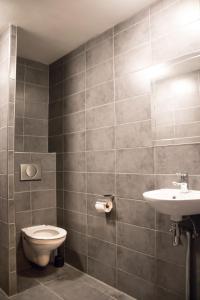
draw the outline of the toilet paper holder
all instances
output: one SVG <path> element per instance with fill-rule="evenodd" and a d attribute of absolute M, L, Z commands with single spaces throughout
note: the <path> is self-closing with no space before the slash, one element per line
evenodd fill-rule
<path fill-rule="evenodd" d="M 110 213 L 113 207 L 114 195 L 110 194 L 103 195 L 104 198 L 100 199 L 97 200 L 95 204 L 95 207 L 98 212 L 101 212 Z"/>

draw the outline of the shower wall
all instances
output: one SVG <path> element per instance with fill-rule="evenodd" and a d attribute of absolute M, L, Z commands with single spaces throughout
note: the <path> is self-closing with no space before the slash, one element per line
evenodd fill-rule
<path fill-rule="evenodd" d="M 16 77 L 16 61 L 17 39 L 17 30 L 15 26 L 8 26 L 10 27 L 0 34 L 0 237 L 1 241 L 0 246 L 0 286 L 7 294 L 13 294 L 16 290 L 16 262 L 15 251 L 16 251 L 15 244 L 15 226 L 13 190 L 15 185 L 13 184 L 14 174 L 13 164 L 14 158 L 14 109 Z"/>
<path fill-rule="evenodd" d="M 48 153 L 48 120 L 49 98 L 49 69 L 47 65 L 19 57 L 17 59 L 17 89 L 16 94 L 15 121 L 16 125 L 15 132 L 15 145 L 14 168 L 15 191 L 14 195 L 15 199 L 16 223 L 17 257 L 18 285 L 18 292 L 22 283 L 24 286 L 24 277 L 20 277 L 24 270 L 28 270 L 31 266 L 27 259 L 25 258 L 21 241 L 21 228 L 36 225 L 46 224 L 57 225 L 56 214 L 56 157 L 55 153 Z M 40 164 L 42 169 L 42 176 L 41 181 L 20 181 L 20 163 L 33 163 Z"/>
<path fill-rule="evenodd" d="M 49 151 L 57 153 L 57 204 L 58 224 L 65 227 L 68 232 L 65 248 L 65 260 L 69 263 L 97 278 L 124 291 L 138 299 L 183 299 L 185 284 L 185 255 L 186 245 L 184 237 L 181 245 L 175 249 L 172 245 L 171 236 L 168 231 L 170 222 L 168 217 L 157 213 L 146 204 L 142 196 L 142 192 L 162 186 L 172 187 L 171 182 L 175 177 L 175 173 L 181 171 L 189 171 L 191 179 L 191 188 L 199 188 L 199 173 L 195 166 L 199 163 L 199 144 L 189 140 L 189 145 L 162 145 L 154 147 L 151 124 L 151 103 L 152 94 L 148 68 L 151 64 L 164 63 L 168 60 L 187 54 L 199 49 L 200 8 L 199 0 L 170 1 L 160 1 L 151 7 L 101 34 L 54 63 L 50 67 Z M 99 214 L 94 207 L 95 201 L 104 194 L 115 194 L 115 206 L 110 216 Z M 194 242 L 195 272 L 199 274 L 199 241 Z M 193 282 L 193 299 L 198 299 L 200 294 L 198 282 Z M 179 17 L 188 9 L 193 12 L 184 18 Z M 188 121 L 184 119 L 186 126 Z M 187 131 L 187 135 L 193 134 Z"/>

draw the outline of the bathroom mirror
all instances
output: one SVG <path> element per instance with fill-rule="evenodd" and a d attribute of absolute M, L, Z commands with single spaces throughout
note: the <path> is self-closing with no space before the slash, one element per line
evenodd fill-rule
<path fill-rule="evenodd" d="M 151 109 L 152 113 L 152 124 L 153 142 L 154 146 L 200 142 L 200 52 L 198 53 L 193 53 L 192 55 L 184 56 L 161 65 L 156 65 L 150 68 L 151 82 L 151 89 L 152 105 Z"/>

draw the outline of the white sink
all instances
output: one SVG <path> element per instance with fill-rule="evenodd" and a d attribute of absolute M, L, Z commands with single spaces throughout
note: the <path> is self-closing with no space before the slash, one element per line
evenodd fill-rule
<path fill-rule="evenodd" d="M 170 215 L 172 220 L 177 221 L 181 220 L 183 215 L 184 216 L 189 215 L 200 214 L 200 191 L 194 190 L 189 190 L 189 192 L 183 193 L 182 191 L 181 193 L 179 189 L 161 189 L 157 190 L 149 191 L 142 194 L 145 200 L 149 203 L 149 205 L 156 209 L 159 212 L 165 214 Z"/>

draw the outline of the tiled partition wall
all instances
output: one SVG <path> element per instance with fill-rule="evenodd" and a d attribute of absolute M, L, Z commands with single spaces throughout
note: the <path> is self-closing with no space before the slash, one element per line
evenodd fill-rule
<path fill-rule="evenodd" d="M 151 86 L 148 69 L 151 64 L 162 63 L 175 57 L 190 53 L 200 48 L 199 22 L 200 11 L 199 0 L 169 1 L 162 1 L 100 35 L 54 63 L 50 67 L 49 151 L 57 152 L 57 189 L 58 223 L 68 230 L 65 252 L 66 261 L 92 275 L 132 295 L 140 300 L 161 299 L 180 300 L 184 299 L 185 276 L 185 239 L 179 247 L 172 247 L 171 237 L 168 231 L 170 222 L 168 217 L 158 214 L 146 204 L 142 197 L 142 192 L 161 186 L 170 186 L 175 173 L 179 171 L 188 171 L 192 178 L 191 187 L 199 187 L 199 171 L 196 167 L 199 162 L 199 144 L 153 147 L 151 124 Z M 95 202 L 102 194 L 115 194 L 115 206 L 110 216 L 98 213 L 94 207 Z M 199 284 L 193 281 L 193 300 L 200 298 Z M 194 245 L 194 255 L 197 268 L 199 265 L 199 246 L 197 241 Z"/>
<path fill-rule="evenodd" d="M 17 80 L 16 103 L 16 118 L 15 141 L 15 147 L 16 151 L 24 152 L 48 152 L 48 113 L 49 93 L 48 89 L 49 83 L 48 77 L 49 75 L 48 66 L 37 62 L 18 57 L 17 62 Z"/>
<path fill-rule="evenodd" d="M 57 225 L 56 216 L 56 155 L 53 153 L 48 154 L 48 116 L 49 94 L 48 66 L 37 62 L 18 57 L 17 62 L 17 80 L 16 103 L 15 111 L 16 117 L 15 146 L 14 173 L 15 171 L 15 199 L 16 221 L 17 255 L 17 270 L 20 275 L 23 270 L 31 268 L 28 260 L 25 258 L 21 241 L 21 228 L 36 225 L 46 224 Z M 37 163 L 41 165 L 42 171 L 42 176 L 41 181 L 20 181 L 20 163 Z M 18 278 L 18 291 L 24 282 L 20 282 L 20 276 Z"/>
<path fill-rule="evenodd" d="M 0 286 L 6 293 L 11 294 L 15 292 L 16 286 L 15 240 L 14 213 L 13 184 L 14 172 L 13 168 L 14 154 L 14 104 L 15 96 L 16 74 L 16 69 L 17 29 L 13 26 L 8 26 L 10 27 L 0 34 L 0 237 L 1 241 L 0 246 Z"/>

